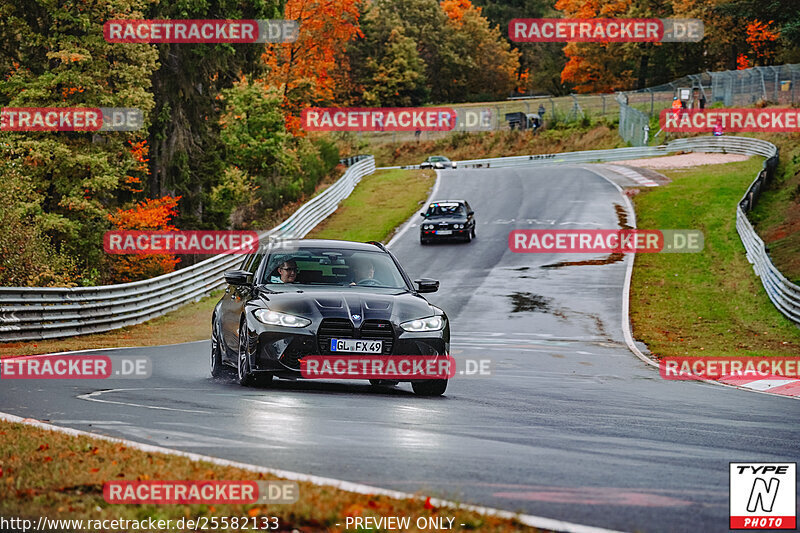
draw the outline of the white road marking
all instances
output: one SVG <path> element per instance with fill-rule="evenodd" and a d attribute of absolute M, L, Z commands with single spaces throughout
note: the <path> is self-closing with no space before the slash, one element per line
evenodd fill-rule
<path fill-rule="evenodd" d="M 162 410 L 182 412 L 211 414 L 211 411 L 198 410 L 194 410 L 156 406 L 126 402 L 100 399 L 99 396 L 106 393 L 126 391 L 145 390 L 177 390 L 175 389 L 143 389 L 111 389 L 94 392 L 77 396 L 78 399 L 102 403 L 114 404 L 145 408 L 149 409 Z"/>
<path fill-rule="evenodd" d="M 258 473 L 268 473 L 288 480 L 309 482 L 322 486 L 330 486 L 349 492 L 371 495 L 383 495 L 394 499 L 424 501 L 426 497 L 413 494 L 329 478 L 270 468 L 217 458 L 190 452 L 186 452 L 88 432 L 46 424 L 38 420 L 28 419 L 5 413 L 0 413 L 0 419 L 10 422 L 19 423 L 75 436 L 83 436 L 118 443 L 147 452 L 160 453 L 188 458 L 195 461 L 205 461 L 221 466 L 228 466 L 247 470 Z M 461 504 L 437 498 L 429 498 L 432 506 L 466 510 L 507 519 L 515 519 L 528 526 L 570 533 L 620 533 L 612 530 L 572 523 L 533 515 L 519 514 L 503 510 L 475 505 Z"/>

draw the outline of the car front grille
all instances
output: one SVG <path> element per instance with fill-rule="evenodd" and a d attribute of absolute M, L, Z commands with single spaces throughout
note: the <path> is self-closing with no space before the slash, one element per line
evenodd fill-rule
<path fill-rule="evenodd" d="M 394 340 L 394 334 L 392 326 L 389 321 L 381 320 L 367 320 L 362 325 L 360 335 L 361 333 L 361 338 L 372 340 L 383 340 L 383 347 L 382 354 L 391 354 Z"/>
<path fill-rule="evenodd" d="M 330 350 L 330 342 L 332 338 L 342 338 L 376 340 L 383 341 L 382 354 L 386 355 L 391 354 L 394 342 L 394 331 L 390 321 L 382 320 L 366 320 L 359 329 L 355 328 L 349 319 L 329 318 L 322 321 L 317 333 L 319 354 L 328 355 L 335 353 Z"/>

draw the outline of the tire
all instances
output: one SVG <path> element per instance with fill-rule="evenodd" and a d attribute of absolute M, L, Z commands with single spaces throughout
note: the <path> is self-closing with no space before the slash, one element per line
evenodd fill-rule
<path fill-rule="evenodd" d="M 222 348 L 219 340 L 216 334 L 216 329 L 212 323 L 211 349 L 210 362 L 211 377 L 218 378 L 224 377 L 229 374 L 229 370 L 225 366 L 222 361 Z"/>
<path fill-rule="evenodd" d="M 468 232 L 463 240 L 467 243 L 471 242 L 472 238 L 471 232 Z"/>
<path fill-rule="evenodd" d="M 447 387 L 448 381 L 447 379 L 441 379 L 439 380 L 433 380 L 412 382 L 412 388 L 415 394 L 422 396 L 441 396 L 445 391 Z"/>
<path fill-rule="evenodd" d="M 471 233 L 472 239 L 475 239 L 476 237 L 476 231 L 474 225 Z"/>
<path fill-rule="evenodd" d="M 420 241 L 421 245 L 426 245 L 430 243 L 430 241 L 426 239 L 421 238 Z"/>
<path fill-rule="evenodd" d="M 243 386 L 251 386 L 255 384 L 255 378 L 250 367 L 249 357 L 247 343 L 247 335 L 246 324 L 243 322 L 240 327 L 239 334 L 239 338 L 237 358 L 237 382 Z"/>

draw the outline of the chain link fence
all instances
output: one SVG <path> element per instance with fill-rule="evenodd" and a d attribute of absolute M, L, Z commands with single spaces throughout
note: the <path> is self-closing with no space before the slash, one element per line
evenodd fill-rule
<path fill-rule="evenodd" d="M 603 117 L 615 120 L 619 113 L 614 94 L 594 94 L 590 95 L 571 95 L 559 97 L 547 96 L 512 98 L 506 101 L 460 104 L 450 104 L 442 107 L 452 108 L 459 114 L 466 110 L 489 112 L 485 130 L 511 130 L 510 125 L 505 114 L 518 113 L 539 116 L 541 111 L 545 112 L 540 116 L 545 128 L 559 124 L 575 122 L 588 118 L 593 120 Z M 422 132 L 418 135 L 413 132 L 363 132 L 358 134 L 360 139 L 372 143 L 386 143 L 433 140 L 446 137 L 454 132 L 465 132 L 466 128 L 457 126 L 453 131 L 444 131 Z"/>
<path fill-rule="evenodd" d="M 666 84 L 635 91 L 627 91 L 619 93 L 617 99 L 620 105 L 620 115 L 619 132 L 623 139 L 635 146 L 642 146 L 654 137 L 645 130 L 653 117 L 658 117 L 660 112 L 671 107 L 675 97 L 679 97 L 686 102 L 687 109 L 695 109 L 719 105 L 727 107 L 751 107 L 759 102 L 767 102 L 785 106 L 800 104 L 800 64 L 788 64 L 778 66 L 756 67 L 737 71 L 707 72 L 683 77 Z"/>

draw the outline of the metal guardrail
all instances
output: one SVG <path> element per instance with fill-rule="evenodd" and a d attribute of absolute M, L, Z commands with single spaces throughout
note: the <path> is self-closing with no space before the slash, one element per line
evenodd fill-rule
<path fill-rule="evenodd" d="M 147 321 L 198 298 L 223 285 L 223 273 L 241 263 L 243 256 L 235 254 L 221 254 L 184 269 L 146 280 L 115 285 L 73 288 L 34 288 L 0 287 L 0 342 L 34 340 L 79 335 L 106 331 Z M 280 225 L 259 235 L 260 240 L 272 238 L 302 238 L 321 221 L 336 210 L 340 201 L 348 197 L 361 178 L 375 171 L 374 157 L 370 156 L 354 163 L 337 182 L 305 204 Z"/>
<path fill-rule="evenodd" d="M 797 324 L 800 324 L 800 286 L 791 282 L 772 263 L 763 241 L 754 229 L 746 214 L 753 209 L 763 188 L 773 178 L 778 165 L 779 151 L 775 145 L 766 141 L 749 138 L 723 136 L 719 137 L 686 138 L 673 141 L 669 145 L 681 150 L 736 153 L 766 157 L 762 168 L 737 205 L 736 220 L 737 231 L 746 250 L 747 258 L 752 265 L 756 274 L 760 279 L 769 298 L 782 314 Z"/>

